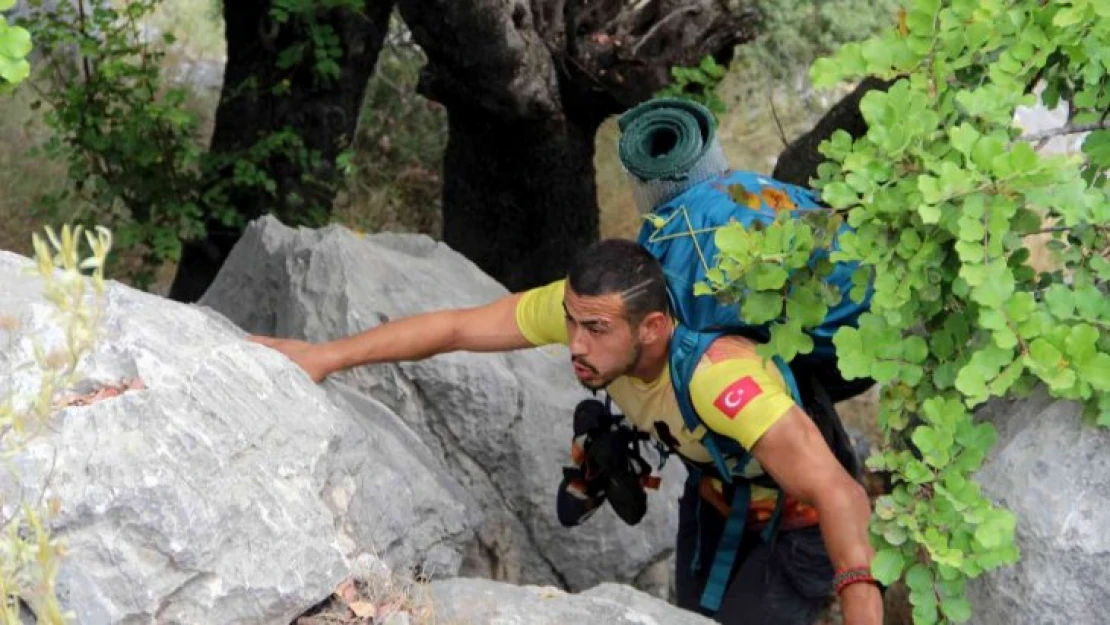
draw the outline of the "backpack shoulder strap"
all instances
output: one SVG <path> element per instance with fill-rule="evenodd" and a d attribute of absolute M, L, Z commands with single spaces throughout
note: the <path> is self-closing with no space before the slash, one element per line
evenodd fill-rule
<path fill-rule="evenodd" d="M 798 406 L 804 410 L 803 402 L 796 378 L 791 368 L 780 356 L 776 355 L 773 360 L 781 375 L 793 400 Z"/>
<path fill-rule="evenodd" d="M 675 329 L 669 354 L 670 375 L 677 402 L 687 428 L 692 432 L 701 427 L 705 428 L 701 442 L 709 452 L 720 475 L 727 479 L 733 474 L 727 465 L 718 435 L 704 426 L 692 403 L 689 387 L 695 368 L 707 349 L 724 332 L 698 332 L 690 330 L 679 324 Z M 734 483 L 736 488 L 731 507 L 700 603 L 702 607 L 715 613 L 720 607 L 744 533 L 751 494 L 750 486 L 745 480 Z M 801 405 L 801 398 L 796 380 L 790 367 L 779 357 L 775 357 L 775 362 L 795 402 Z M 763 533 L 763 540 L 770 540 L 776 530 L 784 507 L 785 497 L 780 494 L 770 521 Z M 750 459 L 750 454 L 743 450 L 736 470 L 741 471 Z M 692 567 L 701 567 L 696 556 Z"/>
<path fill-rule="evenodd" d="M 677 324 L 670 344 L 669 357 L 669 372 L 677 403 L 687 429 L 696 433 L 700 427 L 705 429 L 701 442 L 709 452 L 720 475 L 728 477 L 730 472 L 722 450 L 713 432 L 703 424 L 693 405 L 689 390 L 689 385 L 698 362 L 713 341 L 722 334 L 718 332 L 699 332 L 691 330 L 681 324 Z"/>

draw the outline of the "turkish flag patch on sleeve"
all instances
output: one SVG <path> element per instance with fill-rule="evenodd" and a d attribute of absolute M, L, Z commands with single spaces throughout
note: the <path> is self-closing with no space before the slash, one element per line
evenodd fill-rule
<path fill-rule="evenodd" d="M 751 376 L 745 376 L 725 388 L 714 401 L 714 406 L 731 419 L 734 419 L 741 410 L 762 393 L 762 389 Z"/>

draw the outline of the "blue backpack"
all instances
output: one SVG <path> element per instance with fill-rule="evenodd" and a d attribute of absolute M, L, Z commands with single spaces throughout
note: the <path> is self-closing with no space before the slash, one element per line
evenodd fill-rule
<path fill-rule="evenodd" d="M 740 334 L 764 341 L 769 335 L 768 328 L 746 324 L 739 318 L 743 302 L 725 305 L 712 296 L 694 296 L 693 285 L 706 279 L 706 272 L 716 264 L 715 230 L 735 220 L 746 228 L 757 222 L 769 225 L 775 218 L 775 209 L 767 200 L 798 212 L 822 207 L 815 192 L 751 172 L 733 171 L 694 185 L 652 211 L 663 222 L 659 225 L 647 220 L 637 241 L 661 262 L 678 324 L 672 339 L 669 357 L 672 384 L 687 429 L 705 432 L 702 442 L 711 455 L 718 474 L 735 487 L 731 509 L 701 602 L 704 608 L 715 611 L 719 608 L 743 534 L 750 500 L 750 483 L 739 478 L 752 456 L 733 439 L 720 436 L 705 427 L 693 407 L 688 388 L 695 367 L 711 343 L 724 334 Z M 814 341 L 814 351 L 789 364 L 776 357 L 775 361 L 794 399 L 813 418 L 845 468 L 858 478 L 858 462 L 832 404 L 870 388 L 873 380 L 847 381 L 839 374 L 832 337 L 842 325 L 857 325 L 859 316 L 869 307 L 871 288 L 862 302 L 853 302 L 849 296 L 856 263 L 837 263 L 826 281 L 838 288 L 843 298 L 831 308 L 822 324 L 808 332 Z M 777 528 L 784 501 L 780 495 L 771 520 L 762 534 L 768 541 Z M 733 197 L 759 198 L 759 208 L 735 202 Z M 742 186 L 746 194 L 729 193 L 737 185 Z M 725 458 L 737 460 L 731 471 Z M 696 569 L 701 566 L 696 557 L 691 565 Z M 691 477 L 697 479 L 697 470 L 692 468 Z M 818 252 L 813 261 L 829 252 Z"/>

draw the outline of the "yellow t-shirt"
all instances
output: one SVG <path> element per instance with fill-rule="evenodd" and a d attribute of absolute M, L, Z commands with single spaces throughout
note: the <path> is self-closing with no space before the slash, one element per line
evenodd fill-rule
<path fill-rule="evenodd" d="M 773 363 L 764 361 L 755 351 L 756 345 L 743 337 L 723 337 L 712 344 L 696 367 L 689 385 L 693 405 L 704 424 L 717 433 L 734 439 L 750 450 L 763 434 L 794 405 L 784 380 Z M 671 384 L 669 367 L 656 380 L 646 382 L 627 376 L 614 380 L 606 390 L 627 420 L 639 429 L 649 433 L 690 462 L 705 466 L 713 462 L 710 454 L 700 441 L 704 432 L 687 430 Z M 523 335 L 534 345 L 567 344 L 568 340 L 563 301 L 565 280 L 560 280 L 524 293 L 516 308 L 516 321 Z M 769 517 L 777 495 L 776 491 L 756 486 L 752 493 L 752 521 L 758 523 Z M 815 521 L 813 511 L 788 499 L 784 527 L 804 525 Z M 764 473 L 754 458 L 745 469 L 745 476 L 755 477 Z"/>

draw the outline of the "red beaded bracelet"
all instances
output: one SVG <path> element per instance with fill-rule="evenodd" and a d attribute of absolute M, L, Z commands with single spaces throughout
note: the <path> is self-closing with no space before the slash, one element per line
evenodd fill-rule
<path fill-rule="evenodd" d="M 841 571 L 834 576 L 833 585 L 838 596 L 844 588 L 854 583 L 864 582 L 876 584 L 877 582 L 871 574 L 869 568 L 854 568 Z"/>

